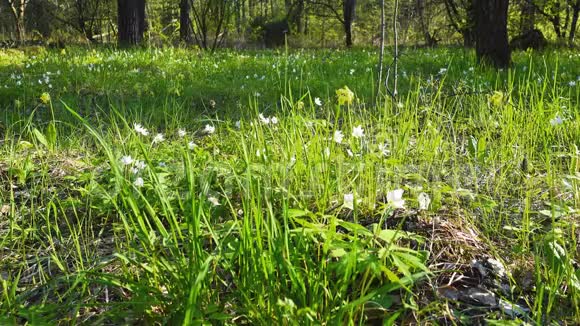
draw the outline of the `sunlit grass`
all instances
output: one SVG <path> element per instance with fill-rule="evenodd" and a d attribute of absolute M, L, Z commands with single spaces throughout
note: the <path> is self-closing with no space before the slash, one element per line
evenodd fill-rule
<path fill-rule="evenodd" d="M 441 265 L 453 264 L 455 270 L 486 254 L 504 264 L 508 273 L 495 292 L 497 298 L 527 309 L 518 319 L 539 325 L 551 321 L 579 322 L 578 211 L 580 200 L 580 87 L 574 84 L 580 74 L 580 56 L 566 53 L 516 54 L 513 70 L 496 72 L 474 67 L 472 55 L 455 49 L 409 50 L 402 56 L 401 99 L 375 97 L 373 71 L 377 56 L 372 51 L 224 52 L 211 57 L 178 49 L 125 51 L 71 49 L 13 60 L 0 66 L 0 104 L 4 108 L 0 126 L 3 140 L 0 144 L 0 273 L 2 284 L 0 311 L 4 322 L 150 323 L 352 324 L 380 320 L 440 322 L 482 315 L 491 320 L 514 319 L 505 308 L 480 307 L 474 315 L 440 293 L 450 272 Z M 473 247 L 457 247 L 472 241 Z"/>

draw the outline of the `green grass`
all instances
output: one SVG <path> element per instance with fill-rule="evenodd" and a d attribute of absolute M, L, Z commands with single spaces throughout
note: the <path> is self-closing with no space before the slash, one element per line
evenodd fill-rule
<path fill-rule="evenodd" d="M 476 67 L 472 52 L 449 48 L 404 51 L 400 62 L 400 100 L 376 97 L 373 73 L 378 58 L 374 50 L 261 52 L 221 52 L 213 56 L 177 49 L 123 51 L 106 49 L 71 49 L 62 52 L 0 53 L 0 281 L 0 323 L 129 324 L 263 324 L 470 323 L 481 320 L 537 324 L 580 322 L 579 214 L 580 200 L 580 55 L 569 52 L 515 53 L 513 69 L 497 72 Z M 507 269 L 506 277 L 486 286 L 500 299 L 528 310 L 516 318 L 505 309 L 469 304 L 444 293 L 462 293 L 478 283 L 470 263 L 485 256 L 499 260 Z M 357 96 L 351 103 L 341 103 L 336 91 L 347 85 Z M 404 208 L 388 194 L 397 189 L 403 189 Z M 431 198 L 427 209 L 420 209 L 419 195 Z M 364 137 L 354 137 L 354 127 L 364 128 Z M 140 134 L 134 124 L 141 124 L 150 134 Z M 345 137 L 336 143 L 337 130 Z M 159 132 L 165 140 L 153 141 Z"/>

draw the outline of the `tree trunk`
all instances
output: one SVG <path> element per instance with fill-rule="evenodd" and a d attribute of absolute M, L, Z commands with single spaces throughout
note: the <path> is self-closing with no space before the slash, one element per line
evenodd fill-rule
<path fill-rule="evenodd" d="M 467 22 L 463 29 L 462 33 L 464 40 L 464 46 L 466 47 L 473 48 L 476 43 L 476 10 L 475 5 L 473 1 L 470 1 L 465 8 L 467 17 L 466 16 Z"/>
<path fill-rule="evenodd" d="M 356 0 L 343 0 L 343 22 L 345 33 L 345 42 L 347 47 L 352 47 L 353 43 L 352 28 L 352 24 L 354 20 L 355 14 Z"/>
<path fill-rule="evenodd" d="M 571 22 L 569 36 L 569 45 L 573 47 L 574 43 L 575 35 L 580 12 L 580 0 L 577 0 L 573 8 L 572 20 Z"/>
<path fill-rule="evenodd" d="M 25 40 L 26 36 L 25 23 L 24 18 L 25 20 L 25 13 L 26 7 L 28 3 L 28 0 L 8 0 L 13 16 L 15 24 L 16 33 L 16 39 L 18 44 L 23 44 Z"/>
<path fill-rule="evenodd" d="M 427 22 L 425 20 L 424 14 L 425 4 L 425 0 L 416 0 L 416 11 L 418 15 L 419 23 L 421 31 L 423 35 L 425 41 L 425 45 L 429 47 L 435 46 L 437 42 L 434 37 L 430 34 Z"/>
<path fill-rule="evenodd" d="M 26 37 L 25 25 L 23 20 L 20 19 L 16 22 L 16 26 L 15 24 L 17 35 L 16 33 L 17 40 L 17 44 L 21 44 L 20 45 L 24 44 Z"/>
<path fill-rule="evenodd" d="M 191 8 L 189 0 L 180 0 L 180 40 L 189 45 L 192 41 L 192 23 L 190 17 L 190 12 Z"/>
<path fill-rule="evenodd" d="M 507 32 L 507 20 L 509 0 L 473 0 L 475 12 L 476 42 L 476 51 L 478 62 L 486 64 L 490 64 L 498 68 L 504 68 L 509 66 L 511 60 Z"/>
<path fill-rule="evenodd" d="M 303 16 L 304 8 L 304 0 L 298 0 L 295 17 L 295 21 L 297 28 L 297 32 L 300 34 L 304 34 Z"/>
<path fill-rule="evenodd" d="M 533 3 L 529 2 L 532 0 L 521 0 L 520 7 L 521 11 L 520 26 L 520 34 L 522 35 L 534 29 L 535 29 L 535 15 L 536 11 L 534 7 Z"/>
<path fill-rule="evenodd" d="M 145 29 L 145 0 L 118 0 L 118 39 L 119 45 L 125 46 L 134 45 L 141 43 Z"/>

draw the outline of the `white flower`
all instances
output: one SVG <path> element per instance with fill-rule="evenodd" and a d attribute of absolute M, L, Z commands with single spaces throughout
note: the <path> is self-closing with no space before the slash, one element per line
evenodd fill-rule
<path fill-rule="evenodd" d="M 550 120 L 550 124 L 553 126 L 560 125 L 563 123 L 563 119 L 559 116 L 557 115 L 556 117 Z"/>
<path fill-rule="evenodd" d="M 447 68 L 442 68 L 439 70 L 439 74 L 442 75 L 446 73 L 447 73 Z"/>
<path fill-rule="evenodd" d="M 336 130 L 334 133 L 333 139 L 336 143 L 341 144 L 344 137 L 343 133 L 339 130 Z"/>
<path fill-rule="evenodd" d="M 402 109 L 404 108 L 404 104 L 402 102 L 398 102 L 396 105 L 398 109 Z"/>
<path fill-rule="evenodd" d="M 419 209 L 420 210 L 427 210 L 430 204 L 431 200 L 428 194 L 422 192 L 418 195 Z"/>
<path fill-rule="evenodd" d="M 356 138 L 360 138 L 364 137 L 364 130 L 361 125 L 358 126 L 353 128 L 352 136 Z"/>
<path fill-rule="evenodd" d="M 354 156 L 353 152 L 349 149 L 347 149 L 347 153 L 349 157 L 353 157 Z"/>
<path fill-rule="evenodd" d="M 204 130 L 205 133 L 209 134 L 213 134 L 215 131 L 215 127 L 208 124 L 206 124 Z"/>
<path fill-rule="evenodd" d="M 383 143 L 378 145 L 378 149 L 382 156 L 388 156 L 390 154 L 390 150 L 388 149 L 388 145 L 385 143 Z"/>
<path fill-rule="evenodd" d="M 135 187 L 139 187 L 137 188 L 143 187 L 144 183 L 144 182 L 143 178 L 139 177 L 133 182 L 135 183 L 133 183 Z"/>
<path fill-rule="evenodd" d="M 146 167 L 146 163 L 143 161 L 136 161 L 134 165 L 136 169 L 141 170 L 142 170 Z"/>
<path fill-rule="evenodd" d="M 315 105 L 320 106 L 324 105 L 323 104 L 320 98 L 316 97 L 314 100 Z"/>
<path fill-rule="evenodd" d="M 161 133 L 157 133 L 152 142 L 155 143 L 160 143 L 164 141 L 165 139 L 163 134 Z"/>
<path fill-rule="evenodd" d="M 267 125 L 268 124 L 271 122 L 270 118 L 266 117 L 264 117 L 264 115 L 260 113 L 259 116 L 259 118 L 262 123 Z"/>
<path fill-rule="evenodd" d="M 270 118 L 271 123 L 273 124 L 277 124 L 278 122 L 278 121 L 277 117 L 274 116 Z"/>
<path fill-rule="evenodd" d="M 123 156 L 121 159 L 121 163 L 126 166 L 131 165 L 134 161 L 132 157 L 130 156 Z"/>
<path fill-rule="evenodd" d="M 350 69 L 349 71 L 350 75 L 353 75 L 355 73 L 355 69 Z"/>
<path fill-rule="evenodd" d="M 577 86 L 576 85 L 576 81 L 571 81 L 567 84 L 571 87 Z"/>
<path fill-rule="evenodd" d="M 191 140 L 188 144 L 188 148 L 191 150 L 194 150 L 197 146 L 197 144 L 196 144 L 192 141 Z"/>
<path fill-rule="evenodd" d="M 141 125 L 136 123 L 133 125 L 136 132 L 144 136 L 148 136 L 150 132 Z"/>
<path fill-rule="evenodd" d="M 184 129 L 179 129 L 177 132 L 178 136 L 181 138 L 185 137 L 187 133 Z"/>
<path fill-rule="evenodd" d="M 135 167 L 131 167 L 130 170 L 131 173 L 133 174 L 137 174 L 139 171 L 140 170 Z"/>
<path fill-rule="evenodd" d="M 209 201 L 215 206 L 219 206 L 221 205 L 218 200 L 217 198 L 213 197 L 209 197 L 208 200 Z"/>
<path fill-rule="evenodd" d="M 293 156 L 290 158 L 290 161 L 293 165 L 296 161 L 296 158 L 297 157 Z"/>
<path fill-rule="evenodd" d="M 351 192 L 350 194 L 344 194 L 343 201 L 343 206 L 352 210 L 354 209 L 354 196 Z"/>
<path fill-rule="evenodd" d="M 235 127 L 238 129 L 242 128 L 241 127 L 241 121 L 239 120 L 235 122 Z"/>
<path fill-rule="evenodd" d="M 404 208 L 405 200 L 401 199 L 404 191 L 403 189 L 397 189 L 387 193 L 387 200 L 389 204 L 391 204 L 392 207 L 396 209 L 399 208 Z"/>

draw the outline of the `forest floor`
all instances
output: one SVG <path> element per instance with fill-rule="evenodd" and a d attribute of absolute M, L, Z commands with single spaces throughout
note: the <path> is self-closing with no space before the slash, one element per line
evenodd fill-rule
<path fill-rule="evenodd" d="M 477 67 L 472 51 L 444 48 L 403 51 L 399 62 L 398 97 L 376 96 L 376 49 L 235 52 L 223 51 L 213 55 L 173 48 L 124 51 L 104 48 L 52 50 L 33 48 L 0 51 L 0 324 L 6 324 L 295 324 L 484 324 L 497 325 L 580 324 L 580 54 L 564 50 L 515 53 L 513 67 L 503 72 Z"/>

